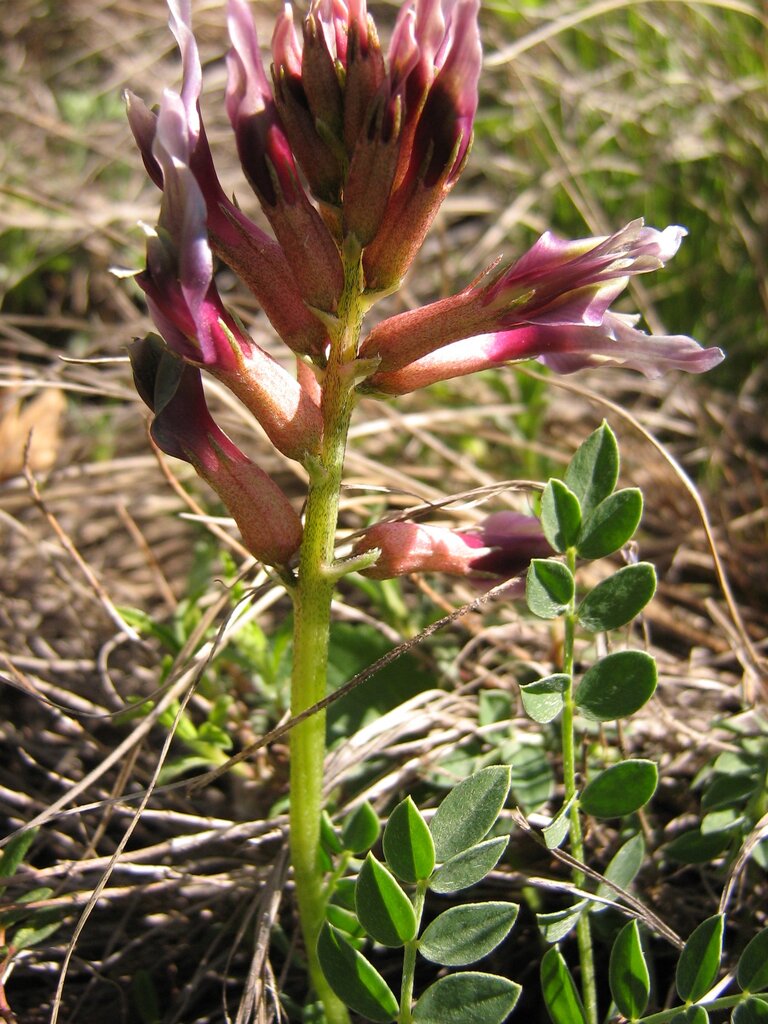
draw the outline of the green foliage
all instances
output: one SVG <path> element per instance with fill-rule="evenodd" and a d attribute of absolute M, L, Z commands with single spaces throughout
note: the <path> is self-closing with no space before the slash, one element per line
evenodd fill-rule
<path fill-rule="evenodd" d="M 434 963 L 450 966 L 465 966 L 483 958 L 504 940 L 515 923 L 519 909 L 516 904 L 507 902 L 484 902 L 453 907 L 440 914 L 424 931 L 419 942 L 419 951 L 424 958 Z"/>
<path fill-rule="evenodd" d="M 342 828 L 341 840 L 344 848 L 354 854 L 362 853 L 370 849 L 378 838 L 380 828 L 378 816 L 371 804 L 366 801 L 348 816 Z"/>
<path fill-rule="evenodd" d="M 643 863 L 646 851 L 642 835 L 638 834 L 632 837 L 620 847 L 607 866 L 604 873 L 604 878 L 623 889 L 627 889 L 638 873 Z M 606 898 L 615 898 L 613 888 L 601 882 L 597 889 L 597 895 Z M 601 908 L 598 904 L 593 910 L 598 913 Z"/>
<path fill-rule="evenodd" d="M 473 847 L 485 837 L 496 820 L 503 806 L 510 788 L 510 769 L 505 766 L 492 766 L 481 771 L 460 783 L 444 799 L 438 808 L 430 825 L 437 861 L 445 861 Z"/>
<path fill-rule="evenodd" d="M 356 885 L 356 911 L 362 926 L 374 940 L 386 946 L 399 947 L 412 940 L 415 936 L 418 925 L 412 904 L 390 871 L 369 853 L 359 873 Z"/>
<path fill-rule="evenodd" d="M 369 1020 L 439 1021 L 443 1024 L 485 1024 L 506 1019 L 518 999 L 520 986 L 508 980 L 474 972 L 460 972 L 440 979 L 423 993 L 411 1010 L 416 953 L 430 962 L 449 967 L 465 966 L 485 957 L 505 939 L 517 919 L 517 904 L 496 901 L 452 907 L 441 914 L 418 936 L 426 891 L 452 892 L 478 881 L 495 866 L 508 841 L 507 837 L 484 839 L 496 822 L 509 791 L 510 772 L 508 767 L 491 766 L 462 781 L 442 799 L 429 826 L 410 797 L 396 806 L 383 832 L 384 865 L 369 852 L 354 881 L 354 914 L 349 900 L 350 877 L 337 881 L 318 946 L 319 963 L 335 994 L 354 1010 Z M 361 951 L 361 939 L 366 936 L 387 947 L 404 948 L 402 996 L 399 1011 L 390 989 Z M 403 886 L 416 886 L 411 899 Z"/>
<path fill-rule="evenodd" d="M 442 978 L 429 987 L 417 1002 L 413 1012 L 413 1024 L 501 1024 L 512 1011 L 520 995 L 521 986 L 501 977 L 475 972 L 463 972 Z"/>
<path fill-rule="evenodd" d="M 436 893 L 451 893 L 470 887 L 478 882 L 495 867 L 508 845 L 508 837 L 502 836 L 481 842 L 447 860 L 435 870 L 430 879 L 429 888 Z"/>
<path fill-rule="evenodd" d="M 585 812 L 599 818 L 620 817 L 634 812 L 646 804 L 655 791 L 658 781 L 658 770 L 655 763 L 645 759 L 628 759 L 606 769 L 593 779 L 584 790 L 580 800 L 580 805 Z"/>
<path fill-rule="evenodd" d="M 745 1001 L 738 1004 L 735 1008 L 731 1017 L 731 1024 L 766 1024 L 768 1021 L 768 1003 L 764 1000 L 753 997 L 749 997 Z"/>
<path fill-rule="evenodd" d="M 650 991 L 650 979 L 641 944 L 637 920 L 631 920 L 619 933 L 612 948 L 609 964 L 609 982 L 612 997 L 619 1011 L 630 1020 L 635 1020 L 642 1015 L 647 1005 Z"/>
<path fill-rule="evenodd" d="M 765 735 L 766 722 L 763 715 L 749 716 L 744 721 L 739 715 L 720 724 L 733 733 L 732 749 L 722 753 L 700 773 L 694 784 L 702 792 L 700 825 L 677 836 L 664 847 L 665 854 L 670 860 L 683 863 L 705 863 L 725 854 L 727 860 L 735 856 L 743 841 L 768 809 L 768 740 Z M 760 868 L 768 868 L 768 843 L 764 840 L 756 845 L 751 857 Z"/>
<path fill-rule="evenodd" d="M 529 566 L 526 583 L 526 600 L 531 611 L 541 618 L 550 619 L 557 618 L 567 610 L 573 598 L 575 585 L 572 573 L 565 564 L 549 559 L 533 559 Z"/>
<path fill-rule="evenodd" d="M 687 1002 L 695 1002 L 701 999 L 709 990 L 716 980 L 722 954 L 724 915 L 718 914 L 702 922 L 693 932 L 686 943 L 678 963 L 675 980 L 677 991 L 681 999 Z"/>
<path fill-rule="evenodd" d="M 601 721 L 610 721 L 632 715 L 645 705 L 655 690 L 657 682 L 656 660 L 645 652 L 628 650 L 610 654 L 595 663 L 584 675 L 575 692 L 574 701 L 579 710 L 588 717 Z"/>
<path fill-rule="evenodd" d="M 586 519 L 600 503 L 612 493 L 618 479 L 620 459 L 617 441 L 608 424 L 604 421 L 577 450 L 570 462 L 565 475 L 565 483 L 576 496 L 580 504 L 582 517 Z"/>
<path fill-rule="evenodd" d="M 560 713 L 564 705 L 564 696 L 571 678 L 561 673 L 557 673 L 526 684 L 521 685 L 520 689 L 523 706 L 530 718 L 537 723 L 544 724 L 554 720 Z"/>
<path fill-rule="evenodd" d="M 542 958 L 540 971 L 542 992 L 547 1011 L 553 1024 L 588 1024 L 583 1005 L 570 972 L 558 948 L 552 947 Z"/>
<path fill-rule="evenodd" d="M 596 559 L 612 554 L 630 540 L 639 525 L 642 513 L 643 501 L 641 492 L 634 487 L 615 492 L 601 501 L 586 519 L 582 528 L 578 535 L 577 553 L 581 558 Z"/>
<path fill-rule="evenodd" d="M 638 615 L 653 597 L 656 587 L 656 575 L 654 567 L 649 563 L 642 562 L 622 568 L 601 582 L 588 593 L 577 609 L 578 622 L 588 632 L 610 631 L 625 625 Z"/>
<path fill-rule="evenodd" d="M 383 837 L 383 850 L 386 860 L 393 872 L 401 881 L 413 883 L 427 879 L 431 876 L 435 866 L 435 849 L 431 832 L 412 799 L 408 797 L 395 808 L 390 816 Z"/>
<path fill-rule="evenodd" d="M 318 955 L 321 968 L 337 996 L 352 1009 L 369 1020 L 383 1024 L 394 1020 L 398 1012 L 398 1003 L 387 983 L 365 957 L 360 953 L 332 926 L 325 924 L 320 934 L 318 945 Z"/>
<path fill-rule="evenodd" d="M 581 508 L 578 497 L 562 482 L 556 479 L 550 479 L 546 485 L 542 495 L 541 508 L 541 523 L 546 539 L 556 551 L 563 553 L 576 544 L 581 533 Z"/>
<path fill-rule="evenodd" d="M 768 929 L 764 929 L 751 940 L 742 953 L 738 961 L 736 978 L 739 985 L 743 991 L 748 992 L 760 991 L 768 988 Z"/>
<path fill-rule="evenodd" d="M 0 964 L 7 964 L 19 953 L 40 944 L 60 927 L 62 920 L 62 911 L 55 907 L 35 907 L 31 905 L 48 900 L 53 894 L 53 889 L 46 887 L 36 887 L 25 892 L 0 912 L 0 936 L 5 937 L 0 944 Z M 0 858 L 0 878 L 8 879 L 14 876 L 23 863 L 37 835 L 38 829 L 28 829 L 9 840 Z M 7 890 L 7 885 L 0 885 L 0 903 L 4 902 L 3 895 Z"/>

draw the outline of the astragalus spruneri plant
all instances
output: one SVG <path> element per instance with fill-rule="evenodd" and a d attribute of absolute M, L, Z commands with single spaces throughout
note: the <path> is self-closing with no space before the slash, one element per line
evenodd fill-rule
<path fill-rule="evenodd" d="M 345 562 L 335 557 L 335 534 L 347 433 L 358 395 L 389 397 L 515 360 L 537 359 L 560 373 L 594 365 L 626 365 L 653 376 L 674 368 L 700 373 L 719 362 L 723 355 L 686 337 L 649 337 L 634 326 L 638 318 L 609 311 L 631 276 L 657 270 L 675 254 L 685 231 L 673 226 L 659 232 L 636 220 L 607 237 L 566 242 L 548 231 L 517 261 L 492 266 L 457 295 L 383 320 L 366 334 L 363 321 L 376 300 L 397 290 L 469 157 L 482 61 L 477 0 L 411 0 L 400 9 L 385 57 L 364 0 L 315 0 L 299 25 L 289 4 L 277 20 L 267 69 L 246 0 L 228 0 L 227 109 L 242 168 L 272 231 L 267 234 L 221 188 L 200 113 L 202 74 L 188 0 L 170 0 L 170 25 L 181 51 L 181 91 L 165 90 L 156 111 L 132 94 L 128 98 L 128 118 L 149 175 L 163 192 L 158 223 L 148 235 L 146 267 L 137 277 L 158 332 L 132 344 L 131 356 L 138 392 L 153 412 L 152 435 L 160 450 L 191 463 L 228 507 L 250 552 L 281 577 L 296 607 L 291 711 L 298 715 L 325 695 L 331 597 L 338 579 L 353 570 L 384 576 L 423 570 L 504 577 L 542 551 L 542 537 L 518 516 L 468 537 L 404 524 L 375 526 Z M 331 1023 L 348 1019 L 320 971 L 315 951 L 326 899 L 318 861 L 325 723 L 319 712 L 291 731 L 291 854 L 298 905 L 313 985 Z M 258 452 L 243 453 L 217 426 L 205 402 L 203 370 L 230 389 L 254 416 L 276 449 L 306 468 L 307 491 L 303 520 L 277 484 L 258 465 Z M 231 267 L 253 294 L 296 363 L 293 374 L 260 347 L 222 301 L 214 281 L 215 259 Z"/>

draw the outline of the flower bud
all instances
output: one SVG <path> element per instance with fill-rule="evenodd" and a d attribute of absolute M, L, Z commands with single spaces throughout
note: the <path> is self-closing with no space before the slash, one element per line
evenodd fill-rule
<path fill-rule="evenodd" d="M 353 548 L 356 555 L 375 549 L 380 551 L 379 560 L 363 574 L 380 580 L 417 572 L 439 572 L 454 576 L 511 578 L 523 572 L 532 558 L 550 555 L 551 551 L 537 519 L 510 511 L 491 515 L 473 531 L 461 531 L 404 521 L 381 522 L 368 530 Z"/>
<path fill-rule="evenodd" d="M 299 517 L 278 485 L 256 465 L 252 463 L 217 425 L 211 416 L 206 403 L 199 371 L 168 351 L 160 338 L 151 335 L 144 339 L 137 339 L 129 349 L 137 391 L 154 414 L 151 431 L 155 443 L 165 453 L 191 463 L 200 476 L 214 489 L 233 517 L 249 551 L 267 565 L 286 566 L 301 545 L 302 529 Z"/>
<path fill-rule="evenodd" d="M 270 85 L 263 70 L 255 28 L 245 0 L 228 0 L 228 22 L 232 45 L 227 61 L 229 74 L 226 101 L 227 111 L 235 133 L 240 161 L 285 254 L 302 296 L 309 306 L 330 313 L 335 312 L 343 286 L 343 268 L 337 247 L 321 217 L 309 201 L 299 180 L 290 145 L 278 113 Z"/>
<path fill-rule="evenodd" d="M 370 290 L 388 290 L 397 286 L 418 251 L 438 209 L 460 176 L 470 147 L 482 56 L 477 21 L 479 0 L 418 0 L 400 10 L 390 50 L 390 84 L 403 97 L 404 117 L 399 162 L 393 190 L 377 236 L 363 253 L 366 284 Z"/>

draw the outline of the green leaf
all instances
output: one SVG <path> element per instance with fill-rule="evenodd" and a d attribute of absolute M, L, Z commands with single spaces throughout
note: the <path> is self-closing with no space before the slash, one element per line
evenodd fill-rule
<path fill-rule="evenodd" d="M 47 919 L 51 916 L 46 914 L 46 920 L 41 920 L 42 915 L 37 915 L 29 925 L 14 931 L 12 945 L 17 952 L 26 949 L 31 948 L 45 940 L 60 927 L 62 922 L 58 919 L 54 921 Z M 59 911 L 52 911 L 58 916 Z"/>
<path fill-rule="evenodd" d="M 20 833 L 9 840 L 0 858 L 0 878 L 12 877 L 24 859 L 38 832 L 37 827 Z M 4 890 L 3 886 L 0 891 Z"/>
<path fill-rule="evenodd" d="M 384 830 L 383 843 L 383 851 L 388 864 L 395 875 L 403 881 L 412 883 L 429 878 L 435 866 L 435 851 L 432 835 L 427 824 L 412 799 L 408 797 L 394 809 Z"/>
<path fill-rule="evenodd" d="M 369 853 L 361 868 L 356 885 L 356 912 L 360 922 L 372 938 L 388 947 L 399 947 L 415 938 L 418 925 L 412 904 L 392 874 Z"/>
<path fill-rule="evenodd" d="M 637 920 L 632 920 L 619 932 L 611 951 L 609 965 L 609 985 L 614 1002 L 621 1013 L 630 1020 L 634 1020 L 642 1015 L 647 1005 L 650 991 L 650 979 L 641 944 Z"/>
<path fill-rule="evenodd" d="M 445 797 L 437 809 L 430 825 L 437 861 L 446 861 L 476 844 L 486 836 L 495 822 L 505 802 L 510 787 L 511 769 L 507 766 L 491 766 L 476 773 L 460 783 Z"/>
<path fill-rule="evenodd" d="M 557 618 L 568 609 L 573 599 L 575 590 L 575 582 L 572 574 L 566 565 L 553 559 L 532 559 L 528 570 L 526 584 L 526 600 L 529 608 L 536 615 L 545 619 Z"/>
<path fill-rule="evenodd" d="M 593 779 L 584 790 L 580 802 L 583 812 L 599 818 L 608 818 L 619 817 L 632 813 L 647 803 L 655 791 L 658 781 L 658 770 L 655 763 L 644 759 L 630 759 L 607 768 Z"/>
<path fill-rule="evenodd" d="M 739 813 L 736 808 L 727 808 L 712 812 L 702 815 L 700 829 L 702 836 L 725 832 L 732 834 L 741 830 L 741 826 L 746 820 L 744 814 Z"/>
<path fill-rule="evenodd" d="M 482 959 L 504 940 L 514 925 L 519 908 L 516 904 L 508 902 L 484 902 L 453 907 L 440 914 L 425 930 L 419 941 L 419 951 L 428 961 L 447 966 L 464 966 Z"/>
<path fill-rule="evenodd" d="M 666 857 L 679 863 L 690 864 L 699 864 L 708 863 L 718 857 L 728 846 L 730 842 L 730 834 L 726 832 L 717 832 L 705 835 L 698 829 L 692 829 L 680 834 L 663 847 Z"/>
<path fill-rule="evenodd" d="M 678 962 L 676 973 L 676 987 L 681 1000 L 688 1002 L 697 1002 L 709 991 L 717 978 L 722 952 L 724 914 L 717 914 L 702 922 L 693 932 L 686 943 Z"/>
<path fill-rule="evenodd" d="M 387 1024 L 398 1016 L 399 1009 L 398 1002 L 388 985 L 366 958 L 352 947 L 343 936 L 326 923 L 321 931 L 318 943 L 318 956 L 321 968 L 334 993 L 351 1009 L 377 1024 Z"/>
<path fill-rule="evenodd" d="M 645 705 L 655 691 L 658 676 L 655 659 L 643 651 L 628 650 L 610 654 L 596 662 L 585 674 L 576 690 L 574 699 L 577 707 L 588 717 L 600 721 L 610 721 L 631 715 Z"/>
<path fill-rule="evenodd" d="M 369 850 L 379 837 L 380 825 L 377 813 L 369 802 L 365 801 L 346 818 L 342 828 L 342 842 L 345 849 L 355 854 L 359 854 Z"/>
<path fill-rule="evenodd" d="M 542 959 L 540 967 L 542 991 L 546 1007 L 553 1024 L 588 1024 L 585 1011 L 574 982 L 563 957 L 557 948 L 550 948 Z"/>
<path fill-rule="evenodd" d="M 734 1010 L 731 1017 L 731 1024 L 766 1024 L 768 1021 L 768 1002 L 755 997 L 749 997 L 743 1002 L 737 1005 Z"/>
<path fill-rule="evenodd" d="M 441 978 L 429 987 L 418 1000 L 413 1011 L 413 1024 L 502 1024 L 513 1010 L 521 991 L 521 986 L 502 977 L 476 972 L 461 972 Z"/>
<path fill-rule="evenodd" d="M 634 534 L 642 517 L 643 500 L 641 491 L 636 488 L 628 488 L 616 492 L 604 499 L 584 522 L 577 550 L 579 556 L 586 559 L 596 559 L 604 557 L 620 549 Z"/>
<path fill-rule="evenodd" d="M 565 705 L 563 695 L 566 691 L 571 678 L 567 675 L 558 673 L 520 686 L 521 697 L 524 709 L 532 720 L 541 724 L 547 723 L 555 719 Z"/>
<path fill-rule="evenodd" d="M 691 1006 L 674 1016 L 669 1024 L 709 1024 L 709 1016 L 705 1008 L 700 1006 Z"/>
<path fill-rule="evenodd" d="M 753 937 L 742 953 L 738 961 L 736 977 L 740 988 L 746 992 L 764 991 L 768 986 L 768 927 Z"/>
<path fill-rule="evenodd" d="M 570 812 L 577 795 L 575 793 L 560 809 L 548 825 L 543 828 L 542 832 L 546 845 L 548 849 L 556 849 L 561 845 L 568 833 L 570 826 Z"/>
<path fill-rule="evenodd" d="M 621 888 L 626 890 L 636 876 L 642 865 L 645 854 L 645 845 L 642 835 L 638 833 L 621 846 L 609 863 L 604 873 L 604 877 Z M 616 893 L 607 885 L 600 883 L 597 889 L 597 895 L 603 898 L 616 899 Z M 601 907 L 595 907 L 592 911 L 599 911 Z"/>
<path fill-rule="evenodd" d="M 355 913 L 340 906 L 335 904 L 329 904 L 326 909 L 326 914 L 328 922 L 335 928 L 347 936 L 356 938 L 365 937 L 365 932 L 360 923 Z"/>
<path fill-rule="evenodd" d="M 330 743 L 349 737 L 416 694 L 432 687 L 435 682 L 425 664 L 411 655 L 407 654 L 377 671 L 375 683 L 359 687 L 332 703 L 327 711 L 327 730 Z M 391 649 L 391 642 L 376 627 L 361 623 L 336 622 L 331 627 L 331 639 L 328 672 L 328 684 L 329 692 L 338 688 L 359 672 L 384 656 Z"/>
<path fill-rule="evenodd" d="M 511 765 L 511 791 L 515 801 L 524 812 L 529 814 L 534 812 L 550 801 L 554 783 L 554 773 L 551 762 L 543 746 L 520 741 L 516 736 L 499 748 L 503 759 Z"/>
<path fill-rule="evenodd" d="M 727 775 L 717 777 L 706 789 L 702 797 L 701 804 L 702 811 L 709 812 L 731 807 L 735 804 L 740 805 L 750 797 L 757 787 L 757 781 L 754 776 L 746 775 Z"/>
<path fill-rule="evenodd" d="M 321 815 L 320 832 L 321 843 L 323 848 L 329 855 L 341 853 L 343 848 L 336 829 L 328 813 L 324 810 Z"/>
<path fill-rule="evenodd" d="M 621 569 L 596 585 L 585 597 L 577 609 L 578 618 L 582 626 L 590 632 L 606 631 L 618 628 L 630 622 L 649 603 L 656 589 L 656 575 L 654 567 L 650 563 L 640 562 Z"/>
<path fill-rule="evenodd" d="M 546 539 L 555 550 L 562 553 L 577 543 L 581 525 L 581 510 L 578 498 L 562 481 L 550 478 L 542 494 L 541 509 L 541 523 Z"/>
<path fill-rule="evenodd" d="M 436 893 L 448 893 L 457 891 L 474 885 L 495 867 L 507 846 L 510 838 L 503 836 L 490 839 L 478 844 L 448 860 L 434 872 L 429 882 L 429 889 Z"/>
<path fill-rule="evenodd" d="M 557 911 L 537 914 L 536 919 L 537 925 L 545 941 L 553 945 L 561 940 L 575 927 L 583 913 L 589 906 L 589 900 L 580 900 L 575 904 L 565 909 Z"/>
<path fill-rule="evenodd" d="M 583 517 L 586 518 L 597 505 L 612 493 L 618 479 L 619 467 L 619 452 L 615 436 L 605 420 L 579 447 L 572 458 L 565 475 L 565 482 L 580 501 Z"/>
<path fill-rule="evenodd" d="M 351 911 L 355 911 L 355 889 L 356 879 L 351 877 L 346 877 L 337 881 L 333 889 L 332 898 L 333 902 Z"/>

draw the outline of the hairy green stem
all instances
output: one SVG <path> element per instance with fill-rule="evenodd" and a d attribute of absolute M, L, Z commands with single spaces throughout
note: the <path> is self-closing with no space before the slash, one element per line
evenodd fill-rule
<path fill-rule="evenodd" d="M 574 598 L 564 620 L 565 625 L 563 659 L 563 673 L 569 677 L 565 693 L 561 728 L 565 798 L 566 803 L 576 795 L 576 766 L 574 720 L 575 711 L 573 685 L 574 645 L 576 617 Z M 580 964 L 582 993 L 588 1024 L 597 1024 L 598 1017 L 596 984 L 593 949 L 589 917 L 588 913 L 582 913 L 578 920 L 576 930 Z M 575 801 L 570 813 L 569 827 L 571 855 L 578 860 L 584 862 L 584 845 L 578 801 Z M 575 576 L 576 560 L 576 551 L 571 547 L 567 553 L 567 566 Z M 585 879 L 582 871 L 574 870 L 572 874 L 573 883 L 578 889 L 583 887 Z"/>
<path fill-rule="evenodd" d="M 347 259 L 345 289 L 340 301 L 337 320 L 331 330 L 331 348 L 322 386 L 323 440 L 320 456 L 310 464 L 310 479 L 298 581 L 294 591 L 294 636 L 291 711 L 295 716 L 326 696 L 331 603 L 334 589 L 334 549 L 343 465 L 349 425 L 354 403 L 354 376 L 350 371 L 357 350 L 362 316 L 359 257 Z M 298 907 L 312 984 L 324 1007 L 327 1024 L 349 1024 L 348 1011 L 330 988 L 320 968 L 316 952 L 318 936 L 324 920 L 325 899 L 320 861 L 320 828 L 326 733 L 325 712 L 317 713 L 298 725 L 291 733 L 290 808 L 290 846 Z"/>
<path fill-rule="evenodd" d="M 411 1007 L 413 999 L 413 993 L 418 942 L 416 937 L 413 941 L 405 943 L 404 952 L 400 1004 L 400 1010 L 397 1020 L 397 1024 L 411 1024 L 413 1017 Z M 420 928 L 427 886 L 427 881 L 419 881 L 412 901 L 417 923 L 417 936 Z"/>

